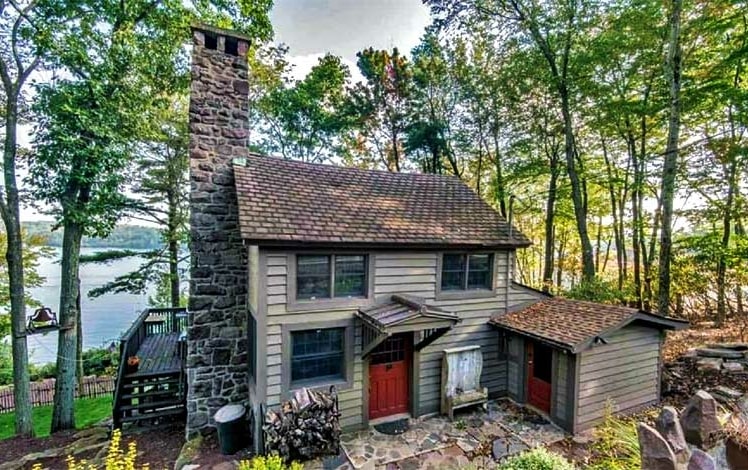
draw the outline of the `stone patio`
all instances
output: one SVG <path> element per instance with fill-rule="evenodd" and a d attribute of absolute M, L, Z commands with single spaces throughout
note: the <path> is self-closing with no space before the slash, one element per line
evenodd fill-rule
<path fill-rule="evenodd" d="M 477 468 L 482 468 L 533 447 L 550 444 L 564 438 L 564 432 L 536 413 L 507 400 L 490 401 L 486 411 L 480 408 L 456 414 L 453 422 L 442 416 L 411 421 L 410 429 L 403 434 L 395 436 L 382 434 L 373 428 L 343 435 L 341 454 L 321 461 L 308 462 L 305 468 L 312 470 L 347 470 L 356 469 L 417 470 L 455 468 L 471 463 Z"/>

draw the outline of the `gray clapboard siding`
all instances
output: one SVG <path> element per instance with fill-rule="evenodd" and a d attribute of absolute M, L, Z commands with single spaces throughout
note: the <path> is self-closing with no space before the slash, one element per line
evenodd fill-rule
<path fill-rule="evenodd" d="M 604 416 L 608 402 L 612 405 L 615 412 L 631 411 L 658 401 L 659 360 L 661 343 L 659 331 L 655 329 L 636 325 L 630 325 L 605 338 L 608 343 L 595 345 L 579 354 L 579 383 L 577 389 L 577 409 L 576 430 L 583 430 L 599 422 Z"/>
<path fill-rule="evenodd" d="M 557 358 L 556 362 L 557 366 L 554 379 L 554 385 L 556 389 L 555 402 L 555 418 L 565 419 L 566 415 L 567 393 L 568 356 L 567 354 L 563 354 L 556 352 Z"/>
<path fill-rule="evenodd" d="M 489 393 L 495 396 L 504 393 L 506 370 L 504 362 L 499 360 L 497 333 L 487 325 L 488 319 L 506 305 L 503 292 L 497 288 L 495 297 L 452 300 L 435 300 L 438 259 L 439 253 L 380 253 L 376 254 L 375 291 L 378 295 L 396 293 L 418 295 L 436 306 L 456 312 L 462 321 L 447 334 L 421 351 L 418 369 L 418 413 L 422 415 L 434 413 L 439 411 L 441 397 L 441 371 L 442 351 L 447 348 L 480 344 L 484 363 L 481 384 L 489 388 Z M 508 255 L 504 252 L 499 252 L 494 255 L 496 266 L 495 287 L 500 286 L 501 270 L 505 273 Z"/>
<path fill-rule="evenodd" d="M 500 354 L 497 332 L 487 324 L 490 317 L 506 309 L 509 290 L 505 281 L 511 278 L 510 265 L 513 259 L 509 251 L 495 252 L 494 296 L 488 297 L 445 300 L 437 300 L 437 267 L 440 254 L 436 252 L 378 252 L 370 258 L 374 264 L 374 294 L 378 298 L 397 293 L 416 295 L 432 304 L 456 312 L 462 321 L 452 330 L 418 354 L 419 363 L 414 365 L 418 386 L 416 401 L 419 415 L 438 412 L 441 398 L 441 369 L 442 351 L 447 348 L 477 344 L 481 346 L 484 364 L 481 382 L 493 397 L 505 394 L 507 385 L 507 363 Z M 266 352 L 267 392 L 267 406 L 277 406 L 284 398 L 282 387 L 283 368 L 282 357 L 282 325 L 304 323 L 335 321 L 354 317 L 355 308 L 327 309 L 310 305 L 308 309 L 288 311 L 287 304 L 293 293 L 288 292 L 289 253 L 276 250 L 266 252 L 265 281 L 265 296 L 267 320 Z M 366 423 L 363 386 L 365 370 L 361 358 L 361 329 L 357 324 L 355 333 L 353 385 L 349 388 L 340 391 L 340 405 L 343 412 L 342 424 L 350 428 Z M 518 303 L 528 295 L 518 290 Z"/>
<path fill-rule="evenodd" d="M 282 325 L 289 325 L 353 319 L 354 310 L 349 308 L 311 312 L 288 312 L 286 303 L 288 294 L 287 289 L 288 257 L 287 253 L 268 253 L 266 257 L 266 298 L 267 306 L 266 367 L 265 371 L 267 384 L 266 403 L 268 407 L 278 406 L 282 400 L 287 398 L 288 390 L 283 390 L 283 362 Z M 351 387 L 339 390 L 339 401 L 343 416 L 340 423 L 347 428 L 354 428 L 362 426 L 363 368 L 360 360 L 361 344 L 361 329 L 357 325 L 354 329 L 354 345 L 353 378 Z"/>
<path fill-rule="evenodd" d="M 525 360 L 525 343 L 523 338 L 517 335 L 508 335 L 506 360 L 507 366 L 507 394 L 516 401 L 520 402 L 524 402 Z"/>
<path fill-rule="evenodd" d="M 541 293 L 516 283 L 511 283 L 510 286 L 508 296 L 508 306 L 509 308 L 542 299 L 547 297 Z"/>

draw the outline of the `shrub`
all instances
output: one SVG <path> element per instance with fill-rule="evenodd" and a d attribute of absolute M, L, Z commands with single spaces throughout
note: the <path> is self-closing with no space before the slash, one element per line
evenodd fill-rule
<path fill-rule="evenodd" d="M 239 463 L 238 470 L 302 470 L 304 466 L 296 462 L 292 462 L 289 464 L 285 464 L 281 457 L 276 455 L 270 456 L 257 456 L 248 461 L 244 460 Z"/>
<path fill-rule="evenodd" d="M 56 378 L 56 367 L 55 363 L 47 363 L 41 365 L 31 364 L 29 365 L 30 379 L 32 381 L 39 381 L 45 379 L 52 378 Z"/>
<path fill-rule="evenodd" d="M 111 351 L 107 348 L 93 348 L 83 351 L 82 357 L 84 375 L 110 376 L 114 376 L 117 370 L 119 354 L 117 350 Z M 56 363 L 48 363 L 40 365 L 30 364 L 29 366 L 31 382 L 56 377 Z"/>
<path fill-rule="evenodd" d="M 138 465 L 136 461 L 137 457 L 137 447 L 135 442 L 130 442 L 126 452 L 121 447 L 121 432 L 118 428 L 113 431 L 105 460 L 104 466 L 98 466 L 85 460 L 77 461 L 74 457 L 70 456 L 66 459 L 67 465 L 67 470 L 136 470 L 140 469 L 145 470 L 149 470 L 149 464 Z M 42 464 L 36 463 L 32 466 L 32 470 L 42 470 Z"/>
<path fill-rule="evenodd" d="M 594 463 L 589 466 L 589 470 L 637 470 L 641 469 L 640 451 L 635 420 L 613 416 L 611 403 L 606 406 L 606 413 L 603 423 L 595 429 L 595 440 L 591 446 L 594 456 Z"/>
<path fill-rule="evenodd" d="M 619 304 L 626 305 L 633 297 L 633 293 L 630 285 L 624 285 L 622 290 L 618 289 L 617 285 L 615 282 L 595 277 L 594 279 L 580 282 L 564 292 L 563 295 L 572 299 L 591 301 L 613 304 Z"/>
<path fill-rule="evenodd" d="M 511 457 L 499 466 L 497 470 L 575 470 L 574 465 L 561 456 L 553 453 L 542 447 L 539 447 L 534 449 L 513 457 Z"/>

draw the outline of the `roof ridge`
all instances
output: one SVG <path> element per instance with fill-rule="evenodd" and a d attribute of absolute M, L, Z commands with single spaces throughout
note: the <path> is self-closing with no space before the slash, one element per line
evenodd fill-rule
<path fill-rule="evenodd" d="M 308 166 L 318 168 L 327 168 L 335 170 L 349 171 L 385 175 L 396 177 L 413 177 L 413 176 L 454 181 L 460 183 L 465 184 L 460 178 L 455 175 L 449 174 L 440 174 L 419 172 L 394 172 L 387 170 L 363 168 L 318 162 L 310 162 L 263 154 L 253 152 L 249 152 L 247 157 L 262 160 L 276 160 L 285 164 L 303 166 Z M 468 186 L 468 189 L 473 189 Z"/>

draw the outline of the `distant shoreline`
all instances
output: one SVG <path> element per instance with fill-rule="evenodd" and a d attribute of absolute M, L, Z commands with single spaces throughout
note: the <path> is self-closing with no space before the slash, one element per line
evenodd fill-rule
<path fill-rule="evenodd" d="M 82 247 L 95 248 L 110 248 L 144 250 L 151 250 L 160 248 L 163 244 L 159 228 L 134 225 L 119 225 L 113 230 L 109 237 L 103 239 L 84 237 L 82 241 Z M 22 227 L 31 235 L 45 236 L 47 245 L 53 247 L 62 247 L 62 230 L 51 231 L 53 224 L 48 221 L 31 221 L 22 223 Z"/>

